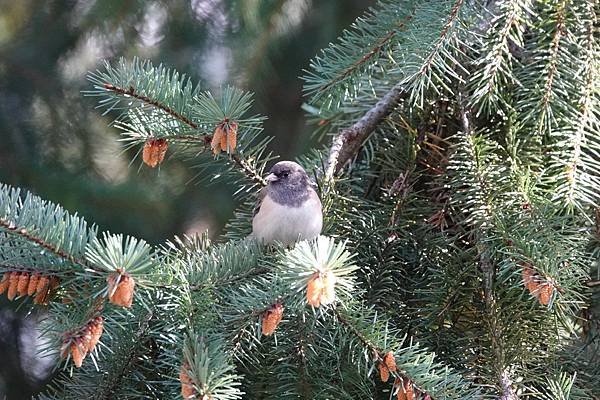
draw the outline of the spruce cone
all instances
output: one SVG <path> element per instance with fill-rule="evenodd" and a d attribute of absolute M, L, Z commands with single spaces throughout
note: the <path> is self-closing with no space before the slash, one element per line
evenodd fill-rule
<path fill-rule="evenodd" d="M 149 139 L 145 142 L 143 150 L 143 159 L 144 163 L 153 168 L 160 164 L 163 160 L 168 148 L 168 144 L 166 139 Z"/>
<path fill-rule="evenodd" d="M 336 278 L 330 270 L 322 273 L 316 272 L 310 279 L 307 286 L 307 300 L 308 304 L 314 307 L 318 307 L 322 304 L 324 305 L 332 303 L 335 299 L 335 284 Z"/>
<path fill-rule="evenodd" d="M 382 363 L 378 363 L 378 368 L 380 376 L 381 381 L 385 383 L 386 382 L 388 381 L 389 377 L 389 369 Z"/>
<path fill-rule="evenodd" d="M 93 320 L 93 321 L 91 325 L 88 326 L 90 327 L 91 339 L 89 345 L 90 350 L 88 351 L 93 351 L 93 350 L 99 341 L 100 338 L 103 332 L 103 317 L 99 316 Z"/>
<path fill-rule="evenodd" d="M 70 348 L 71 356 L 76 367 L 80 368 L 87 353 L 84 351 L 83 346 L 81 339 L 77 338 L 71 343 Z"/>
<path fill-rule="evenodd" d="M 553 294 L 554 290 L 554 289 L 553 285 L 549 282 L 545 282 L 541 284 L 540 284 L 538 288 L 538 296 L 539 302 L 543 305 L 547 305 L 549 304 Z"/>
<path fill-rule="evenodd" d="M 46 276 L 41 276 L 37 282 L 36 293 L 40 294 L 46 290 L 49 284 L 49 278 Z"/>
<path fill-rule="evenodd" d="M 216 155 L 220 153 L 222 146 L 222 141 L 225 135 L 225 134 L 222 129 L 220 124 L 219 124 L 214 131 L 211 143 L 211 148 L 214 154 Z"/>
<path fill-rule="evenodd" d="M 133 278 L 129 275 L 116 273 L 117 274 L 112 274 L 107 277 L 109 301 L 116 305 L 126 307 L 131 307 L 133 299 L 135 282 Z"/>
<path fill-rule="evenodd" d="M 29 281 L 29 274 L 26 272 L 22 272 L 20 276 L 19 276 L 17 288 L 17 294 L 20 296 L 24 296 L 28 293 L 27 292 Z"/>
<path fill-rule="evenodd" d="M 320 307 L 321 294 L 323 289 L 323 282 L 319 275 L 319 273 L 315 273 L 311 278 L 308 283 L 307 288 L 307 300 L 308 304 L 314 307 Z"/>
<path fill-rule="evenodd" d="M 13 300 L 16 296 L 18 287 L 19 277 L 19 273 L 14 271 L 10 273 L 9 279 L 9 283 L 7 296 L 9 300 Z"/>
<path fill-rule="evenodd" d="M 227 129 L 226 128 L 227 134 L 227 146 L 225 147 L 228 147 L 230 152 L 233 153 L 236 147 L 237 143 L 237 136 L 238 124 L 234 121 L 230 122 Z"/>
<path fill-rule="evenodd" d="M 384 363 L 390 371 L 395 371 L 398 369 L 397 368 L 393 352 L 390 351 L 384 356 L 383 361 Z"/>
<path fill-rule="evenodd" d="M 277 303 L 268 310 L 263 313 L 262 320 L 262 334 L 266 336 L 272 335 L 276 329 L 282 318 L 284 308 L 281 304 Z"/>
<path fill-rule="evenodd" d="M 28 296 L 32 296 L 36 293 L 37 287 L 38 282 L 40 278 L 40 274 L 36 272 L 36 273 L 31 276 L 29 282 L 27 293 Z"/>
<path fill-rule="evenodd" d="M 5 272 L 0 283 L 0 294 L 4 293 L 8 288 L 9 287 L 10 279 L 9 281 L 10 274 L 9 272 Z"/>

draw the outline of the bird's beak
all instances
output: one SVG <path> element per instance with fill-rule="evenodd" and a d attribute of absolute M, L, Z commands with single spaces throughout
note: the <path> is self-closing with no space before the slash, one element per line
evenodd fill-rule
<path fill-rule="evenodd" d="M 279 181 L 278 180 L 279 178 L 273 173 L 271 173 L 265 177 L 265 180 L 270 183 L 271 182 Z"/>

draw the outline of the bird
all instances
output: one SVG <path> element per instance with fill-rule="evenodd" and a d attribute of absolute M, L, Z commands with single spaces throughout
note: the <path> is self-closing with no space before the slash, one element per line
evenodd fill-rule
<path fill-rule="evenodd" d="M 267 245 L 271 245 L 277 242 L 289 247 L 301 240 L 310 240 L 320 236 L 323 221 L 322 206 L 320 199 L 304 169 L 297 163 L 290 161 L 281 161 L 273 165 L 265 179 L 267 185 L 261 190 L 252 223 L 252 235 L 261 242 Z"/>

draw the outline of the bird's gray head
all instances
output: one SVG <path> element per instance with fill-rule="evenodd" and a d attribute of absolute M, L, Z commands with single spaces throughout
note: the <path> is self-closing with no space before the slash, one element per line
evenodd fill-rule
<path fill-rule="evenodd" d="M 292 205 L 303 202 L 309 195 L 310 181 L 304 169 L 297 163 L 290 161 L 281 161 L 272 166 L 269 174 L 265 179 L 268 184 L 268 191 L 272 198 L 279 203 Z"/>

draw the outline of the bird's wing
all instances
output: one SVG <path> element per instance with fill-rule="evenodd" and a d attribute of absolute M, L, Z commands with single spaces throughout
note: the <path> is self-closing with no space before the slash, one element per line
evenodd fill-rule
<path fill-rule="evenodd" d="M 256 215 L 259 211 L 263 200 L 265 197 L 267 193 L 266 186 L 259 191 L 259 192 L 257 196 L 257 200 L 255 204 L 253 212 L 253 216 L 257 216 Z"/>

